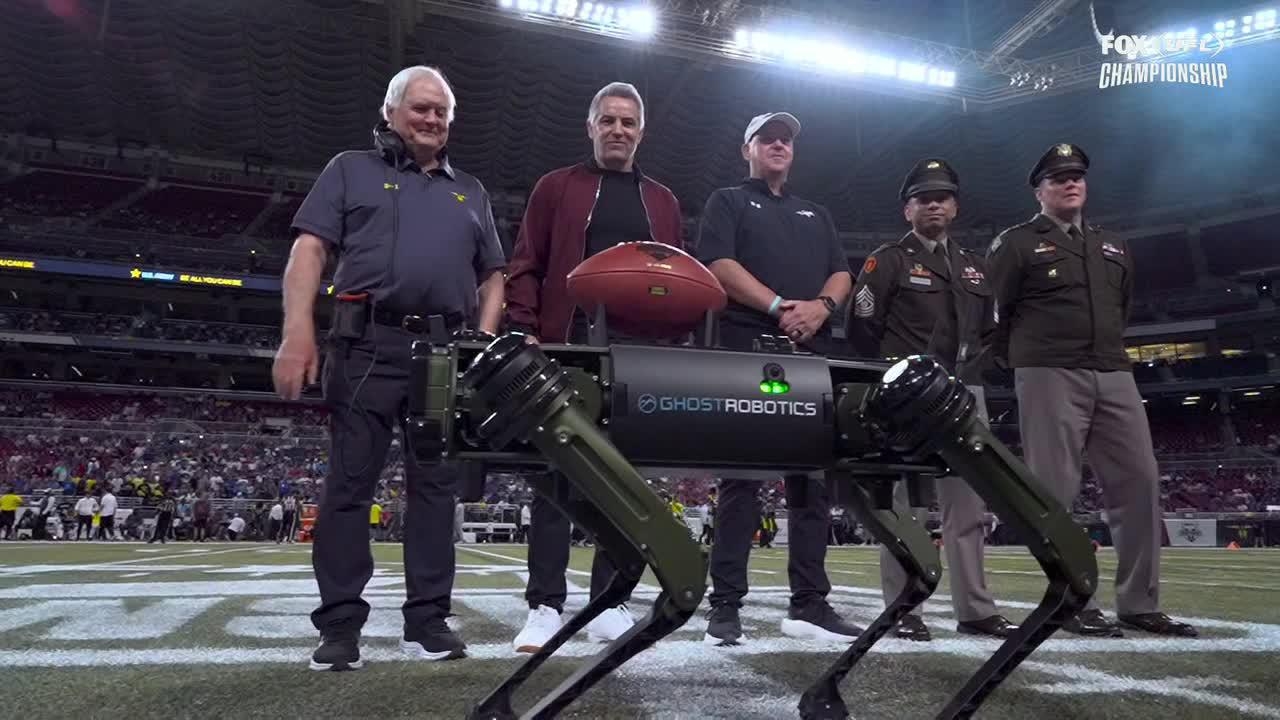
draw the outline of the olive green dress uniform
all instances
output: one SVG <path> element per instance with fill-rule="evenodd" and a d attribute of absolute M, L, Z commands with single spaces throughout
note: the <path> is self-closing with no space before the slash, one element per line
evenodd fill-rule
<path fill-rule="evenodd" d="M 1158 612 L 1161 523 L 1157 469 L 1148 422 L 1123 343 L 1132 294 L 1134 272 L 1131 253 L 1121 237 L 1091 225 L 1074 226 L 1039 213 L 1028 222 L 1009 228 L 994 240 L 989 253 L 991 277 L 999 305 L 1000 324 L 993 349 L 998 359 L 1014 369 L 1023 452 L 1027 465 L 1051 495 L 1070 509 L 1081 487 L 1083 450 L 1100 482 L 1117 556 L 1116 601 L 1120 618 Z M 1049 174 L 1087 171 L 1089 158 L 1075 145 L 1060 144 L 1048 149 L 1028 178 L 1034 188 Z M 1096 601 L 1091 600 L 1088 610 L 1097 610 Z"/>
<path fill-rule="evenodd" d="M 974 392 L 982 422 L 988 422 L 981 382 L 981 360 L 996 328 L 995 303 L 989 284 L 985 258 L 964 249 L 953 241 L 942 242 L 921 238 L 912 230 L 897 242 L 881 246 L 866 260 L 854 286 L 851 336 L 859 351 L 886 358 L 930 354 Z M 991 618 L 997 614 L 993 596 L 986 586 L 983 562 L 985 505 L 979 496 L 959 477 L 940 479 L 937 490 L 942 512 L 942 532 L 956 620 L 967 624 Z M 942 159 L 926 159 L 917 164 L 906 178 L 899 195 L 904 202 L 915 194 L 936 191 L 958 192 L 958 174 Z M 885 603 L 897 597 L 906 584 L 906 574 L 888 551 L 882 549 L 880 567 Z M 906 483 L 897 483 L 895 503 L 904 507 L 908 504 Z M 922 526 L 927 516 L 927 507 L 912 510 Z"/>

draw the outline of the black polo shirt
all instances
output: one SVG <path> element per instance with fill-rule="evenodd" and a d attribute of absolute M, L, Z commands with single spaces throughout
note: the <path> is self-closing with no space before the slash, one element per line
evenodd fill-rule
<path fill-rule="evenodd" d="M 708 199 L 700 224 L 696 251 L 698 259 L 708 266 L 717 259 L 734 259 L 763 284 L 785 299 L 810 300 L 816 298 L 831 275 L 850 270 L 831 216 L 824 207 L 791 194 L 784 186 L 782 196 L 775 196 L 762 179 L 747 179 L 740 186 L 715 190 Z M 777 331 L 777 321 L 765 314 L 730 300 L 723 317 L 724 322 L 767 331 Z"/>
<path fill-rule="evenodd" d="M 476 311 L 478 277 L 505 266 L 505 257 L 495 226 L 488 194 L 476 178 L 451 168 L 444 157 L 439 168 L 424 174 L 414 162 L 403 159 L 394 167 L 376 150 L 341 152 L 327 164 L 293 219 L 293 231 L 311 233 L 322 239 L 336 259 L 335 292 L 369 292 L 377 302 L 394 311 L 416 314 L 459 313 L 471 319 Z"/>

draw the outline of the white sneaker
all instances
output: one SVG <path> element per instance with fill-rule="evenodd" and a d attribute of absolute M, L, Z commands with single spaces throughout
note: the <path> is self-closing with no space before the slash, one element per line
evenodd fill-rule
<path fill-rule="evenodd" d="M 589 641 L 600 643 L 612 642 L 629 630 L 635 624 L 635 620 L 624 604 L 606 610 L 590 622 L 587 626 Z"/>
<path fill-rule="evenodd" d="M 526 622 L 523 628 L 513 641 L 514 650 L 518 653 L 536 653 L 560 628 L 562 624 L 561 615 L 555 609 L 541 604 L 538 608 L 529 610 Z"/>

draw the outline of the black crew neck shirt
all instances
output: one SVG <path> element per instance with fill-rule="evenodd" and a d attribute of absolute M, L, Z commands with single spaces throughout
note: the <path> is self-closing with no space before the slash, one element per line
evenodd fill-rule
<path fill-rule="evenodd" d="M 600 176 L 599 192 L 588 222 L 586 257 L 592 256 L 619 243 L 651 240 L 649 219 L 642 200 L 639 179 L 635 173 L 598 169 Z"/>

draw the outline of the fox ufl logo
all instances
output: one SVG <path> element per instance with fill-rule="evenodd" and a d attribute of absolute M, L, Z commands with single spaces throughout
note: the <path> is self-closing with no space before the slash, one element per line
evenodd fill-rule
<path fill-rule="evenodd" d="M 1090 16 L 1093 31 L 1104 57 L 1113 59 L 1100 63 L 1099 89 L 1125 85 L 1156 83 L 1187 83 L 1222 88 L 1228 75 L 1226 63 L 1204 61 L 1217 57 L 1227 45 L 1226 37 L 1216 32 L 1198 36 L 1195 29 L 1159 35 L 1116 35 L 1111 29 L 1104 34 L 1099 27 L 1092 2 Z M 1195 61 L 1168 61 L 1171 57 L 1198 52 Z"/>
<path fill-rule="evenodd" d="M 1197 51 L 1207 56 L 1204 60 L 1213 59 L 1222 52 L 1226 45 L 1225 39 L 1217 32 L 1208 33 L 1198 37 L 1194 29 L 1176 33 L 1165 33 L 1161 35 L 1116 35 L 1112 29 L 1104 33 L 1100 31 L 1092 3 L 1090 3 L 1090 15 L 1094 33 L 1104 56 L 1115 54 L 1131 59 L 1141 58 L 1154 60 Z"/>

